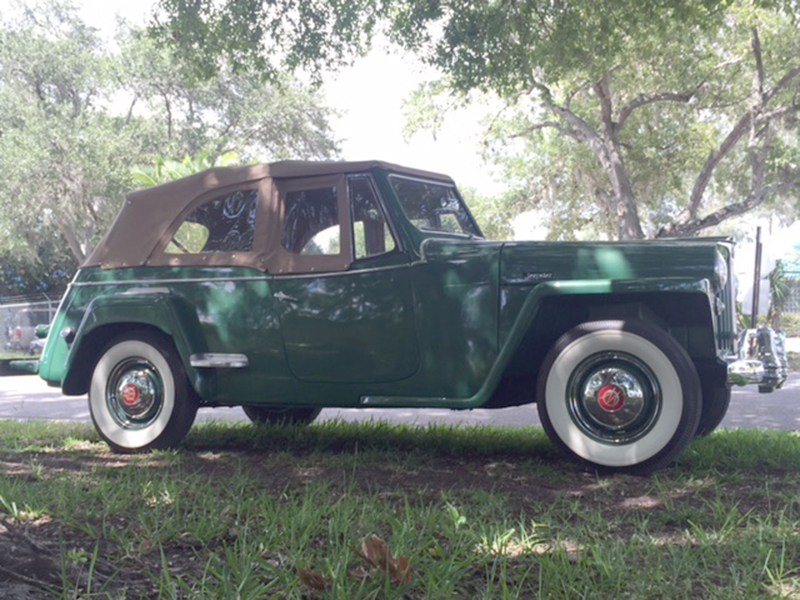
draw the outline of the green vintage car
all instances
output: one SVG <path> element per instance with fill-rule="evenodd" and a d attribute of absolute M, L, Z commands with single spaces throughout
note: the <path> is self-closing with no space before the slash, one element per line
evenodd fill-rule
<path fill-rule="evenodd" d="M 769 389 L 779 386 L 786 372 L 764 372 L 760 358 L 738 355 L 730 265 L 733 244 L 720 239 L 618 243 L 487 242 L 449 176 L 378 162 L 285 162 L 256 166 L 217 168 L 160 186 L 131 193 L 104 239 L 80 268 L 61 304 L 39 364 L 39 376 L 69 395 L 88 394 L 92 418 L 99 433 L 115 451 L 130 452 L 178 445 L 191 426 L 199 406 L 242 406 L 253 422 L 311 422 L 323 407 L 428 407 L 458 409 L 505 407 L 536 402 L 547 435 L 569 454 L 596 467 L 643 472 L 663 467 L 680 455 L 694 436 L 712 431 L 728 408 L 731 380 L 756 382 Z"/>

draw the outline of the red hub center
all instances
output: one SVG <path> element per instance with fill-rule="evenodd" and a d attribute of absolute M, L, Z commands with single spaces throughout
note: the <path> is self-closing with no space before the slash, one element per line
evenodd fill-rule
<path fill-rule="evenodd" d="M 597 402 L 602 409 L 608 412 L 615 412 L 619 410 L 624 406 L 625 400 L 625 394 L 623 389 L 615 385 L 609 384 L 601 388 L 597 395 Z"/>
<path fill-rule="evenodd" d="M 137 386 L 133 384 L 128 384 L 123 387 L 122 392 L 122 398 L 126 405 L 133 405 L 137 403 L 139 399 L 139 390 Z"/>

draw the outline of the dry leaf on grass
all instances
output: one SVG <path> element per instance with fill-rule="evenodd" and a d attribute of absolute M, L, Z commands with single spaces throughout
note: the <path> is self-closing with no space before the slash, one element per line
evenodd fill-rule
<path fill-rule="evenodd" d="M 411 570 L 408 561 L 405 557 L 393 557 L 386 543 L 379 537 L 373 534 L 362 541 L 360 550 L 351 547 L 352 552 L 361 558 L 372 567 L 388 575 L 394 585 L 407 584 L 411 581 Z M 298 577 L 304 585 L 316 591 L 327 591 L 331 589 L 333 584 L 332 578 L 324 576 L 308 568 L 297 567 Z M 348 570 L 348 575 L 357 580 L 363 580 L 369 578 L 372 574 L 369 570 L 361 566 L 354 566 Z"/>
<path fill-rule="evenodd" d="M 347 572 L 349 576 L 356 580 L 361 581 L 367 579 L 371 576 L 371 572 L 361 565 L 350 567 Z"/>
<path fill-rule="evenodd" d="M 374 567 L 378 568 L 389 575 L 392 582 L 396 584 L 406 584 L 410 582 L 411 576 L 411 570 L 409 566 L 408 561 L 405 557 L 394 558 L 388 548 L 387 543 L 374 534 L 369 536 L 362 541 L 360 550 L 351 548 L 354 553 Z"/>
<path fill-rule="evenodd" d="M 311 588 L 318 591 L 326 591 L 331 589 L 333 582 L 331 578 L 325 577 L 310 569 L 305 569 L 298 567 L 297 569 L 298 575 L 302 583 Z"/>

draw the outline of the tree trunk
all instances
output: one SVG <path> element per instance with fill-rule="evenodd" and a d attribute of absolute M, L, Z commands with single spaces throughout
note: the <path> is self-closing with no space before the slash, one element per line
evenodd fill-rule
<path fill-rule="evenodd" d="M 615 199 L 618 222 L 618 238 L 622 240 L 641 239 L 645 237 L 638 214 L 638 209 L 633 188 L 624 163 L 616 125 L 613 120 L 613 103 L 608 83 L 608 73 L 593 87 L 601 106 L 602 122 L 600 136 L 602 140 L 602 153 L 598 155 L 608 176 Z"/>
<path fill-rule="evenodd" d="M 56 222 L 72 252 L 77 261 L 78 265 L 82 264 L 86 258 L 85 253 L 74 231 L 74 229 L 63 216 L 56 215 Z"/>

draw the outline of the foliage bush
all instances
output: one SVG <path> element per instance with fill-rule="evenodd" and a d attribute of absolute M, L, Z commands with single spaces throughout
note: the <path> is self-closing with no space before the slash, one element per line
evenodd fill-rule
<path fill-rule="evenodd" d="M 786 334 L 787 337 L 800 337 L 800 313 L 785 313 L 781 315 L 781 327 Z"/>
<path fill-rule="evenodd" d="M 780 317 L 780 329 L 784 331 L 787 337 L 800 337 L 800 313 L 782 313 Z M 744 315 L 741 310 L 741 304 L 737 302 L 737 318 L 740 331 L 749 328 L 751 323 L 751 319 L 750 315 Z M 758 326 L 767 325 L 767 319 L 763 316 L 758 316 Z"/>

